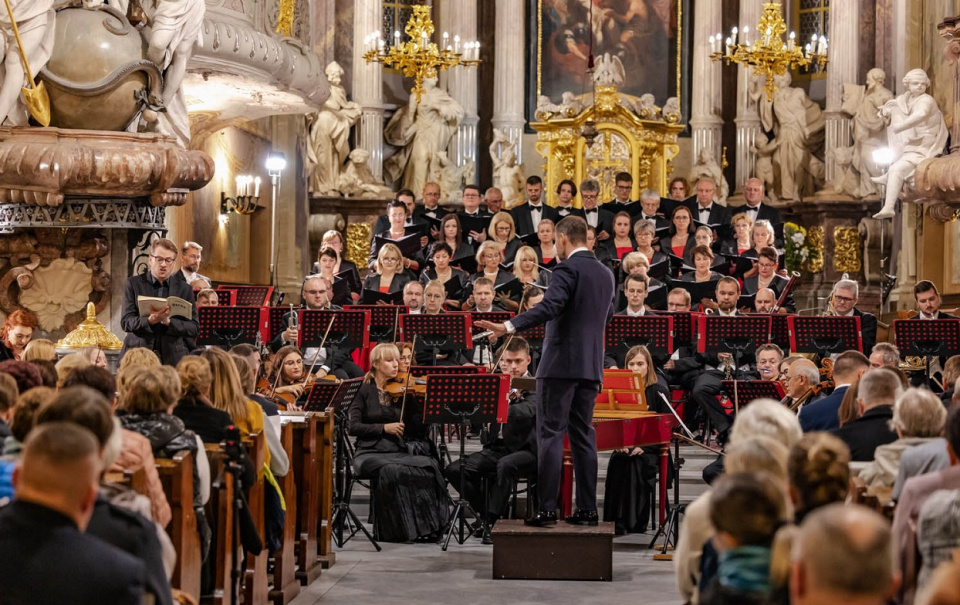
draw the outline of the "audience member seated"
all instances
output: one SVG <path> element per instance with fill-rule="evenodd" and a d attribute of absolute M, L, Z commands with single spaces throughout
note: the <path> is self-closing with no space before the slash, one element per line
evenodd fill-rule
<path fill-rule="evenodd" d="M 10 482 L 14 464 L 4 465 L 3 463 L 16 462 L 22 451 L 23 444 L 29 432 L 33 428 L 36 414 L 41 406 L 52 400 L 56 393 L 54 389 L 46 387 L 36 387 L 19 396 L 10 416 L 10 436 L 6 437 L 3 442 L 2 455 L 0 455 L 0 499 L 12 496 L 12 486 Z"/>
<path fill-rule="evenodd" d="M 839 428 L 839 411 L 843 397 L 850 385 L 857 383 L 870 366 L 869 359 L 857 351 L 845 351 L 838 356 L 834 362 L 833 371 L 834 389 L 831 394 L 815 402 L 808 403 L 801 408 L 799 416 L 801 426 L 805 432 L 816 431 L 827 431 Z"/>
<path fill-rule="evenodd" d="M 902 454 L 909 449 L 929 442 L 939 437 L 942 433 L 947 413 L 938 397 L 926 389 L 909 388 L 897 400 L 893 409 L 892 425 L 898 437 L 896 441 L 877 447 L 872 462 L 859 473 L 868 486 L 875 488 L 892 488 L 898 474 Z"/>
<path fill-rule="evenodd" d="M 40 603 L 110 603 L 114 605 L 140 605 L 143 596 L 146 573 L 143 563 L 127 553 L 85 533 L 94 510 L 102 467 L 101 452 L 96 439 L 89 431 L 74 424 L 57 422 L 36 428 L 27 439 L 21 461 L 15 472 L 16 500 L 0 510 L 0 592 L 4 604 L 21 605 Z"/>
<path fill-rule="evenodd" d="M 201 357 L 190 355 L 182 358 L 176 367 L 181 382 L 183 393 L 172 413 L 184 423 L 185 428 L 193 432 L 205 443 L 216 444 L 226 438 L 226 427 L 233 423 L 227 411 L 215 409 L 210 400 L 210 392 L 212 384 L 212 374 L 209 363 Z"/>
<path fill-rule="evenodd" d="M 825 507 L 811 514 L 800 529 L 793 552 L 793 564 L 790 580 L 791 605 L 886 605 L 896 592 L 899 581 L 898 574 L 894 573 L 894 548 L 888 523 L 878 514 L 863 507 L 836 503 Z"/>
<path fill-rule="evenodd" d="M 899 375 L 893 369 L 881 368 L 866 373 L 859 382 L 857 403 L 860 413 L 858 418 L 831 432 L 845 442 L 850 449 L 852 462 L 872 462 L 877 447 L 895 441 L 897 437 L 889 425 L 893 417 L 893 405 L 903 391 Z"/>
<path fill-rule="evenodd" d="M 701 574 L 701 561 L 704 545 L 716 533 L 709 516 L 712 487 L 686 506 L 677 544 L 673 558 L 677 586 L 684 603 L 699 603 L 699 585 Z M 786 485 L 787 478 L 787 466 L 788 448 L 771 436 L 760 434 L 728 445 L 725 458 L 725 472 L 731 474 L 764 471 Z M 711 564 L 715 571 L 715 560 Z"/>
<path fill-rule="evenodd" d="M 788 472 L 790 484 L 790 493 L 795 512 L 795 522 L 799 524 L 814 510 L 835 502 L 844 502 L 850 489 L 850 451 L 843 442 L 828 433 L 814 432 L 806 434 L 790 448 L 788 464 Z"/>
<path fill-rule="evenodd" d="M 280 413 L 276 402 L 266 398 L 263 394 L 257 392 L 257 380 L 261 374 L 262 359 L 259 349 L 249 344 L 242 343 L 229 348 L 230 355 L 245 361 L 249 369 L 249 383 L 246 379 L 247 374 L 241 372 L 241 386 L 248 397 L 260 405 L 267 417 L 276 416 Z M 238 371 L 240 367 L 238 363 Z"/>
<path fill-rule="evenodd" d="M 423 440 L 425 432 L 414 413 L 401 419 L 401 410 L 384 390 L 387 381 L 397 375 L 399 351 L 393 344 L 386 343 L 375 346 L 370 355 L 371 368 L 357 398 L 349 410 L 349 433 L 357 438 L 354 463 L 359 477 L 372 479 L 372 503 L 375 531 L 380 541 L 405 542 L 417 539 L 435 541 L 446 524 L 448 496 L 443 476 L 427 442 Z"/>
<path fill-rule="evenodd" d="M 957 381 L 960 377 L 960 355 L 954 355 L 947 360 L 943 367 L 943 372 L 941 382 L 943 386 L 943 391 L 939 396 L 944 405 L 949 407 L 954 394 Z"/>
<path fill-rule="evenodd" d="M 960 602 L 960 550 L 954 550 L 950 560 L 942 564 L 934 570 L 927 585 L 924 590 L 919 592 L 916 601 L 917 605 L 954 605 Z"/>
<path fill-rule="evenodd" d="M 903 579 L 902 601 L 908 604 L 912 599 L 916 588 L 917 560 L 915 530 L 923 505 L 932 494 L 939 490 L 953 490 L 960 489 L 960 414 L 960 408 L 955 405 L 949 411 L 945 427 L 946 447 L 949 460 L 949 467 L 910 478 L 905 481 L 895 512 L 892 527 L 894 542 L 899 551 L 899 558 Z"/>
<path fill-rule="evenodd" d="M 0 328 L 0 360 L 20 360 L 25 348 L 31 340 L 38 325 L 38 319 L 34 313 L 21 308 L 11 311 Z"/>
<path fill-rule="evenodd" d="M 883 342 L 877 344 L 873 347 L 869 356 L 870 368 L 875 369 L 881 367 L 899 368 L 900 354 L 896 346 L 891 343 Z M 958 362 L 960 362 L 960 356 L 958 356 Z"/>
<path fill-rule="evenodd" d="M 3 440 L 11 435 L 10 424 L 13 414 L 14 407 L 19 396 L 19 389 L 15 380 L 8 374 L 4 373 L 0 373 L 0 454 L 2 454 L 2 448 Z"/>
<path fill-rule="evenodd" d="M 922 563 L 917 579 L 917 590 L 923 590 L 929 582 L 934 569 L 951 559 L 952 552 L 960 547 L 960 490 L 941 490 L 931 494 L 921 508 L 917 523 L 917 548 Z"/>
<path fill-rule="evenodd" d="M 710 519 L 716 530 L 711 542 L 719 555 L 718 573 L 702 592 L 700 602 L 704 605 L 759 605 L 767 603 L 771 591 L 770 578 L 771 547 L 778 529 L 787 519 L 786 486 L 772 475 L 759 471 L 748 473 L 726 474 L 717 481 L 710 499 Z"/>
<path fill-rule="evenodd" d="M 150 509 L 149 500 L 126 487 L 104 484 L 99 491 L 92 516 L 85 533 L 96 537 L 135 557 L 144 564 L 146 572 L 146 589 L 159 604 L 172 605 L 169 576 L 173 572 L 176 556 L 173 545 L 163 528 L 149 520 Z M 65 388 L 37 414 L 36 426 L 41 427 L 50 423 L 72 423 L 88 430 L 97 438 L 104 464 L 120 452 L 119 425 L 115 420 L 110 404 L 104 396 L 92 388 L 78 384 Z M 209 528 L 203 519 L 203 527 L 209 536 Z"/>
<path fill-rule="evenodd" d="M 54 342 L 48 339 L 38 338 L 30 341 L 24 348 L 20 360 L 29 362 L 36 360 L 56 361 L 57 357 L 56 346 Z"/>

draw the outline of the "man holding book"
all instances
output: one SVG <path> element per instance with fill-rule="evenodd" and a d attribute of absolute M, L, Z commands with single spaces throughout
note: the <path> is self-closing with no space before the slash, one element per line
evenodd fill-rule
<path fill-rule="evenodd" d="M 182 279 L 172 279 L 179 252 L 175 243 L 168 239 L 163 238 L 152 241 L 148 263 L 148 272 L 130 277 L 126 283 L 123 297 L 121 327 L 126 332 L 121 357 L 131 348 L 144 347 L 153 350 L 165 365 L 175 365 L 189 352 L 187 341 L 191 342 L 197 337 L 199 329 L 192 288 Z"/>

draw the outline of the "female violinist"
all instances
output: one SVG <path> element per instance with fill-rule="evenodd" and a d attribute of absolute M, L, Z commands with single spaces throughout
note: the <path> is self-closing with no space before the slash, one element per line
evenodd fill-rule
<path fill-rule="evenodd" d="M 448 498 L 444 479 L 428 441 L 424 437 L 426 432 L 410 409 L 404 418 L 402 404 L 385 392 L 388 381 L 398 374 L 400 353 L 394 344 L 385 343 L 375 346 L 370 355 L 371 369 L 348 413 L 350 434 L 357 437 L 354 464 L 359 478 L 372 479 L 372 505 L 376 533 L 381 541 L 406 542 L 415 540 L 432 541 L 438 539 L 447 521 L 448 513 L 447 504 Z"/>
<path fill-rule="evenodd" d="M 298 347 L 291 345 L 287 345 L 278 350 L 274 358 L 274 362 L 267 380 L 268 388 L 267 395 L 276 397 L 279 406 L 281 400 L 287 403 L 282 409 L 297 411 L 305 401 L 308 392 L 303 385 L 303 381 L 305 369 L 303 355 Z"/>

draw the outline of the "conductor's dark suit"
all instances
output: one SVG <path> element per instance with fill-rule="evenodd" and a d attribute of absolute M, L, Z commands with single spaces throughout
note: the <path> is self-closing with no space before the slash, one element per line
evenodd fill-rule
<path fill-rule="evenodd" d="M 538 490 L 541 511 L 554 512 L 557 508 L 564 436 L 569 433 L 576 481 L 576 497 L 578 510 L 596 511 L 597 458 L 595 433 L 592 423 L 595 400 L 603 380 L 604 328 L 613 311 L 614 280 L 610 271 L 604 269 L 594 254 L 582 249 L 554 268 L 551 283 L 542 302 L 532 309 L 515 317 L 511 322 L 517 332 L 546 322 L 542 354 L 537 370 L 539 405 L 537 416 L 538 454 Z"/>

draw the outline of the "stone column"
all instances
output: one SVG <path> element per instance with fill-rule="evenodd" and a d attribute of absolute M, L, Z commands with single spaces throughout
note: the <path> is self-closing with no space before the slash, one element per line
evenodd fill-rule
<path fill-rule="evenodd" d="M 730 194 L 741 191 L 746 180 L 754 176 L 755 156 L 751 149 L 762 130 L 756 101 L 752 100 L 749 95 L 749 86 L 752 79 L 757 78 L 752 74 L 753 68 L 740 65 L 738 69 L 737 92 L 737 112 L 735 120 L 737 130 L 735 167 L 736 171 L 735 181 Z M 742 29 L 746 24 L 752 30 L 756 29 L 762 10 L 763 0 L 741 0 L 738 29 Z M 726 39 L 728 32 L 722 32 L 722 38 Z"/>
<path fill-rule="evenodd" d="M 354 7 L 352 99 L 362 107 L 362 113 L 356 129 L 356 146 L 366 149 L 369 153 L 368 165 L 375 177 L 382 177 L 384 109 L 382 103 L 382 66 L 377 63 L 366 63 L 363 57 L 365 50 L 363 41 L 371 32 L 380 31 L 382 19 L 382 5 L 380 0 L 357 0 Z"/>
<path fill-rule="evenodd" d="M 692 129 L 694 159 L 705 146 L 711 148 L 718 161 L 721 157 L 721 133 L 723 125 L 721 103 L 722 94 L 721 85 L 721 63 L 711 61 L 710 56 L 709 37 L 722 31 L 722 2 L 696 2 L 694 11 L 692 97 L 693 102 L 690 123 Z"/>
<path fill-rule="evenodd" d="M 839 148 L 851 146 L 851 118 L 841 112 L 841 102 L 844 83 L 857 83 L 859 63 L 860 25 L 860 2 L 835 2 L 831 4 L 828 38 L 829 46 L 829 68 L 827 72 L 827 88 L 825 116 L 825 162 L 825 182 L 831 182 L 836 174 L 837 164 L 832 152 Z"/>
<path fill-rule="evenodd" d="M 477 127 L 479 119 L 477 109 L 477 96 L 478 68 L 458 66 L 450 69 L 446 80 L 448 93 L 463 107 L 464 117 L 457 131 L 451 139 L 448 149 L 448 156 L 460 167 L 469 162 L 477 163 Z M 454 0 L 444 6 L 441 18 L 440 36 L 445 31 L 449 33 L 450 39 L 449 44 L 454 44 L 453 37 L 458 34 L 462 44 L 466 41 L 474 41 L 478 39 L 477 24 L 477 0 Z M 438 44 L 442 43 L 442 36 L 437 38 Z"/>
<path fill-rule="evenodd" d="M 525 123 L 524 112 L 524 61 L 521 60 L 525 53 L 524 4 L 523 0 L 496 0 L 495 32 L 496 30 L 494 102 L 492 125 L 504 132 L 515 146 L 516 157 L 521 158 L 521 140 Z"/>

